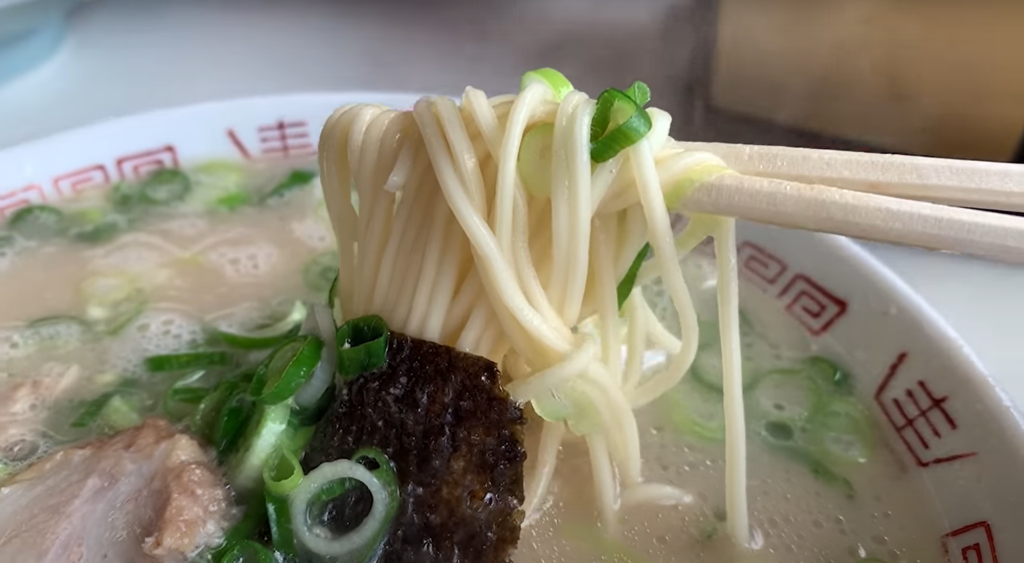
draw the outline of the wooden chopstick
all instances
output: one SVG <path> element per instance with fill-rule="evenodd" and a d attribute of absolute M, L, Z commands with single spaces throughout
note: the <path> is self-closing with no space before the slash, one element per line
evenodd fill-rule
<path fill-rule="evenodd" d="M 731 169 L 746 174 L 832 186 L 846 189 L 970 208 L 1024 212 L 1024 165 L 1020 164 L 972 161 L 801 148 L 714 143 L 682 143 L 683 148 L 710 152 L 722 158 Z"/>
<path fill-rule="evenodd" d="M 679 203 L 684 211 L 730 216 L 765 224 L 831 233 L 864 239 L 974 255 L 1005 262 L 1024 263 L 1024 218 L 855 191 L 835 187 L 753 176 L 730 172 L 702 182 Z"/>

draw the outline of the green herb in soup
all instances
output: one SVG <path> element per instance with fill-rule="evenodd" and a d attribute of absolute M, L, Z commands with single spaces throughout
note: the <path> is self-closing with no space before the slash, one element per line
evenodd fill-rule
<path fill-rule="evenodd" d="M 675 241 L 668 213 L 702 179 L 728 171 L 712 156 L 682 151 L 668 135 L 668 114 L 649 106 L 652 92 L 641 82 L 588 99 L 555 70 L 543 69 L 526 74 L 518 97 L 491 99 L 469 88 L 460 107 L 447 98 L 426 98 L 408 113 L 362 104 L 339 109 L 323 128 L 322 181 L 309 162 L 257 165 L 215 160 L 115 184 L 54 206 L 28 206 L 11 213 L 0 235 L 0 561 L 311 563 L 678 561 L 711 563 L 817 561 L 860 563 L 938 560 L 938 525 L 922 488 L 884 445 L 851 355 L 807 335 L 767 296 L 740 286 L 735 270 L 734 224 L 727 218 L 691 215 Z M 714 256 L 695 250 L 708 236 L 714 239 Z"/>

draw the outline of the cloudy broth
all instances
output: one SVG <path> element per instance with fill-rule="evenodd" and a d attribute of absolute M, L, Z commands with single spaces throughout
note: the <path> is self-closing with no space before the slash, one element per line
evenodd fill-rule
<path fill-rule="evenodd" d="M 144 399 L 138 405 L 144 415 L 167 415 L 159 398 L 173 382 L 143 369 L 145 357 L 195 349 L 208 337 L 204 324 L 242 310 L 270 309 L 297 299 L 324 302 L 333 236 L 316 180 L 296 184 L 284 196 L 262 201 L 269 190 L 286 183 L 294 169 L 314 169 L 309 162 L 236 170 L 225 165 L 200 167 L 198 184 L 231 181 L 232 187 L 215 184 L 216 198 L 189 198 L 169 206 L 153 204 L 99 243 L 67 236 L 28 238 L 6 235 L 0 253 L 0 398 L 28 380 L 41 382 L 37 397 L 0 413 L 0 469 L 10 474 L 51 450 L 102 431 L 72 424 L 89 399 L 130 382 Z M 751 561 L 853 563 L 871 557 L 888 563 L 940 561 L 938 518 L 923 483 L 889 451 L 853 373 L 833 388 L 822 382 L 810 382 L 806 359 L 817 355 L 794 324 L 756 292 L 743 290 L 745 363 L 751 379 L 748 394 L 750 508 L 756 546 Z M 601 560 L 715 562 L 736 561 L 724 527 L 724 450 L 714 409 L 688 417 L 682 393 L 702 393 L 711 403 L 719 399 L 713 355 L 706 350 L 702 375 L 688 374 L 681 388 L 638 412 L 645 479 L 672 484 L 693 494 L 690 505 L 625 507 L 619 537 L 601 539 L 593 504 L 587 450 L 580 439 L 566 441 L 545 512 L 524 526 L 516 562 L 577 562 Z M 685 272 L 703 318 L 714 319 L 714 277 L 710 259 L 698 255 L 687 261 Z M 106 195 L 94 193 L 61 207 L 70 214 L 90 209 Z M 823 443 L 817 423 L 824 419 L 836 426 Z M 665 306 L 656 286 L 647 292 L 656 308 Z M 537 437 L 529 431 L 526 451 L 532 451 Z M 750 411 L 750 403 L 764 404 L 760 414 Z M 832 359 L 843 357 L 840 350 L 825 352 Z M 240 200 L 234 189 L 241 187 L 249 194 Z M 714 336 L 701 342 L 714 350 Z"/>

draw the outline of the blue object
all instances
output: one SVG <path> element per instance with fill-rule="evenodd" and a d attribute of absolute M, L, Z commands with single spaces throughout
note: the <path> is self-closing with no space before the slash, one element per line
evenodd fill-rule
<path fill-rule="evenodd" d="M 80 0 L 0 0 L 0 84 L 10 80 L 43 62 L 56 52 L 65 37 L 65 20 L 68 13 Z"/>

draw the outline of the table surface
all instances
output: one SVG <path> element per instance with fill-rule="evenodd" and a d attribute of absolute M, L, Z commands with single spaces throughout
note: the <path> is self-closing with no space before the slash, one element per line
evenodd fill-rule
<path fill-rule="evenodd" d="M 511 90 L 522 71 L 546 65 L 562 69 L 584 90 L 596 91 L 606 84 L 626 83 L 637 76 L 645 77 L 655 93 L 671 90 L 678 77 L 668 72 L 678 60 L 662 30 L 675 5 L 674 0 L 607 0 L 435 1 L 426 6 L 413 0 L 380 0 L 371 5 L 341 0 L 93 0 L 80 7 L 70 19 L 68 40 L 50 61 L 0 88 L 0 148 L 72 127 L 152 109 L 215 99 L 285 92 L 366 89 L 456 93 L 468 83 L 495 92 Z M 951 323 L 1016 403 L 1024 406 L 1024 345 L 1018 343 L 1016 322 L 1024 317 L 1024 268 L 877 244 L 864 245 L 905 280 Z"/>

